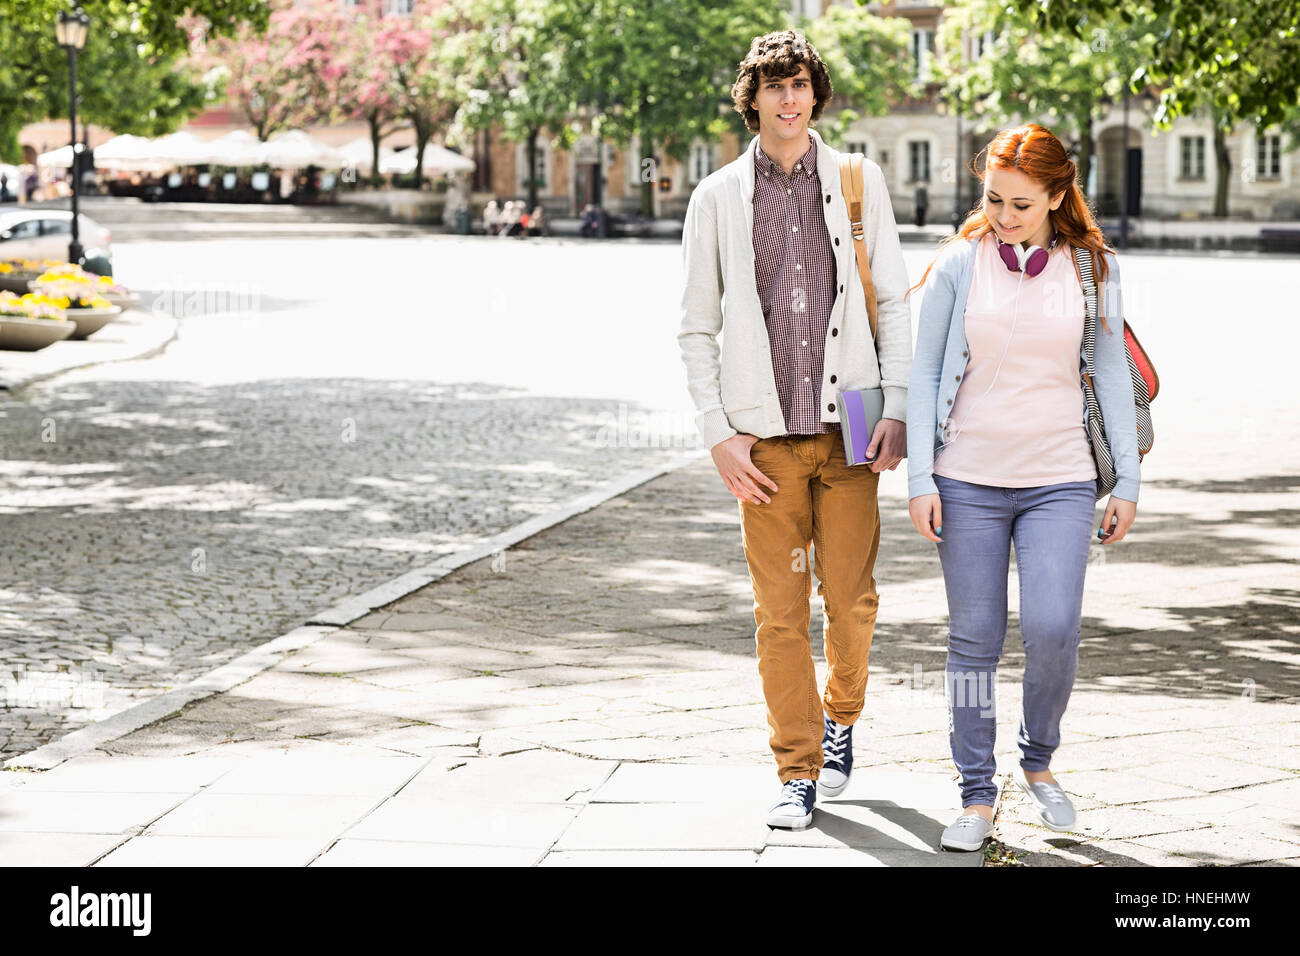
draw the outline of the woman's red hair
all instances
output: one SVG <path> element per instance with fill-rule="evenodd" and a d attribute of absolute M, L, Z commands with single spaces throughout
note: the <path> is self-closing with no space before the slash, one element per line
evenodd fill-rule
<path fill-rule="evenodd" d="M 1049 130 L 1039 125 L 1031 123 L 999 132 L 981 153 L 987 153 L 984 169 L 979 168 L 979 154 L 971 160 L 970 171 L 983 183 L 987 166 L 1017 170 L 1042 186 L 1050 197 L 1065 192 L 1061 205 L 1048 213 L 1049 221 L 1062 242 L 1087 249 L 1093 254 L 1094 272 L 1100 290 L 1109 275 L 1104 253 L 1114 251 L 1105 245 L 1101 230 L 1077 182 L 1077 167 L 1057 137 Z M 984 210 L 984 194 L 981 189 L 978 201 L 955 234 L 941 241 L 940 249 L 954 241 L 981 238 L 993 229 Z M 1109 331 L 1104 314 L 1104 295 L 1098 294 L 1101 325 Z M 909 294 L 924 284 L 933 265 L 933 260 L 918 283 L 909 290 Z"/>

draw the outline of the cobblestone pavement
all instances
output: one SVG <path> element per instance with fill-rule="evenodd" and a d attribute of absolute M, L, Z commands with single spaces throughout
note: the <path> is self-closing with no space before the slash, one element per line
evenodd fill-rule
<path fill-rule="evenodd" d="M 391 258 L 417 260 L 416 243 L 274 243 L 274 255 L 203 253 L 213 271 L 240 264 L 241 284 L 180 286 L 198 251 L 222 244 L 118 246 L 118 274 L 182 316 L 180 337 L 160 357 L 68 373 L 19 391 L 0 407 L 0 502 L 5 544 L 0 553 L 0 707 L 0 753 L 9 757 L 200 674 L 297 625 L 312 613 L 390 579 L 464 543 L 514 525 L 626 472 L 681 454 L 682 447 L 638 448 L 626 428 L 640 420 L 638 406 L 603 398 L 537 394 L 537 389 L 462 378 L 421 327 L 436 322 L 471 325 L 454 311 L 432 317 L 381 296 L 365 315 L 326 298 L 300 275 L 325 249 L 376 269 Z M 410 340 L 428 355 L 426 373 L 410 360 Z"/>

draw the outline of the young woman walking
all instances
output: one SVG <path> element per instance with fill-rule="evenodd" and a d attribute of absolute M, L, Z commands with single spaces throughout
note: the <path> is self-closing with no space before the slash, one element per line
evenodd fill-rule
<path fill-rule="evenodd" d="M 1105 546 L 1122 540 L 1135 518 L 1140 477 L 1134 397 L 1125 353 L 1118 265 L 1076 183 L 1076 166 L 1050 130 L 1032 123 L 999 133 L 987 147 L 981 199 L 916 287 L 931 279 L 920 313 L 908 401 L 909 512 L 918 533 L 937 544 L 950 609 L 946 681 L 951 749 L 961 777 L 962 814 L 941 836 L 943 848 L 978 851 L 992 830 L 995 762 L 994 679 L 1007 628 L 1007 592 L 1010 544 L 1014 540 L 1020 587 L 1020 620 L 1025 652 L 1018 783 L 1034 803 L 1041 823 L 1060 831 L 1075 827 L 1075 809 L 1049 769 L 1076 672 L 1084 577 L 1094 518 L 1097 472 L 1086 430 L 1086 407 L 1081 378 L 1086 301 L 1073 248 L 1088 250 L 1097 282 L 1100 323 L 1096 345 L 1094 383 L 1118 477 L 1097 535 Z"/>

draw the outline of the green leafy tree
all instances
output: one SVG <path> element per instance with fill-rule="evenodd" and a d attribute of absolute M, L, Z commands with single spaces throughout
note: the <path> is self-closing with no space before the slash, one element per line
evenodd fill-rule
<path fill-rule="evenodd" d="M 1054 126 L 1061 120 L 1078 139 L 1077 163 L 1081 185 L 1088 182 L 1095 153 L 1094 127 L 1102 106 L 1124 95 L 1126 80 L 1143 66 L 1154 37 L 1154 21 L 1148 15 L 1128 21 L 1095 18 L 1091 31 L 1081 34 L 1040 26 L 1010 10 L 1004 0 L 964 0 L 946 9 L 937 40 L 936 75 L 942 83 L 941 93 L 950 106 L 988 126 L 1002 126 L 1027 118 L 1047 117 Z M 993 45 L 976 58 L 967 57 L 969 40 L 992 33 Z"/>
<path fill-rule="evenodd" d="M 195 38 L 192 34 L 196 22 L 207 36 L 231 35 L 242 23 L 266 24 L 267 10 L 264 0 L 80 0 L 80 5 L 92 19 L 85 50 L 79 55 L 78 92 L 81 113 L 88 120 L 124 133 L 157 134 L 173 130 L 218 92 L 210 80 L 191 71 L 182 62 Z M 5 0 L 0 5 L 0 157 L 14 162 L 21 157 L 16 134 L 26 123 L 68 115 L 68 69 L 66 52 L 56 44 L 55 25 L 58 12 L 74 6 L 61 0 Z"/>
<path fill-rule="evenodd" d="M 805 34 L 821 56 L 831 77 L 837 102 L 844 104 L 830 122 L 827 133 L 832 140 L 843 141 L 853 123 L 863 116 L 881 116 L 910 97 L 921 93 L 913 79 L 914 73 L 910 50 L 910 25 L 907 19 L 880 17 L 861 8 L 836 6 L 829 8 L 820 18 L 805 22 Z M 830 113 L 823 113 L 824 124 Z"/>
<path fill-rule="evenodd" d="M 728 0 L 702 5 L 681 0 L 646 0 L 639 4 L 611 3 L 606 0 L 563 0 L 572 19 L 586 24 L 581 47 L 571 52 L 577 101 L 596 105 L 599 121 L 594 127 L 623 147 L 636 138 L 640 149 L 641 214 L 653 216 L 660 152 L 686 163 L 692 141 L 715 139 L 728 129 L 747 136 L 741 117 L 735 111 L 729 94 L 738 68 L 754 37 L 791 26 L 787 5 L 777 0 Z"/>
<path fill-rule="evenodd" d="M 1265 127 L 1286 121 L 1293 115 L 1300 92 L 1300 5 L 1290 0 L 1134 0 L 1118 5 L 1111 0 L 1004 0 L 1012 10 L 1054 30 L 1084 35 L 1098 22 L 1117 16 L 1126 22 L 1144 17 L 1160 21 L 1160 30 L 1145 74 L 1134 82 L 1152 82 L 1164 86 L 1159 119 L 1164 124 L 1207 105 L 1205 77 L 1218 77 L 1228 81 L 1222 97 L 1235 117 Z"/>

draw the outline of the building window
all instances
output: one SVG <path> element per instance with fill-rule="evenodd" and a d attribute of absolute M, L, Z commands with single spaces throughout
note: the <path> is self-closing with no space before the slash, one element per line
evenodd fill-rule
<path fill-rule="evenodd" d="M 1201 136 L 1181 136 L 1180 141 L 1180 178 L 1188 180 L 1205 180 L 1205 138 Z"/>
<path fill-rule="evenodd" d="M 550 142 L 539 136 L 536 143 L 536 162 L 533 174 L 539 193 L 545 193 L 548 189 L 548 171 L 550 163 Z M 518 184 L 518 191 L 522 194 L 526 194 L 529 188 L 528 163 L 528 151 L 526 143 L 520 142 L 516 156 L 516 167 L 519 171 Z"/>
<path fill-rule="evenodd" d="M 716 169 L 714 158 L 715 148 L 712 144 L 695 144 L 691 150 L 689 170 L 690 183 L 694 184 L 699 182 Z"/>
<path fill-rule="evenodd" d="M 909 182 L 930 182 L 930 143 L 926 141 L 914 140 L 908 142 L 909 160 Z"/>
<path fill-rule="evenodd" d="M 969 35 L 968 56 L 970 60 L 978 60 L 992 51 L 995 37 L 992 29 L 978 34 Z"/>
<path fill-rule="evenodd" d="M 815 19 L 819 17 L 821 13 L 820 9 L 821 5 L 820 0 L 791 0 L 791 10 L 792 16 L 796 19 Z"/>
<path fill-rule="evenodd" d="M 868 154 L 867 143 L 863 141 L 850 140 L 845 142 L 845 151 L 850 153 L 855 152 L 861 152 L 865 158 Z"/>
<path fill-rule="evenodd" d="M 386 0 L 385 12 L 393 15 L 408 16 L 412 14 L 414 9 L 414 0 Z"/>
<path fill-rule="evenodd" d="M 911 33 L 912 49 L 916 80 L 925 82 L 928 78 L 930 59 L 934 49 L 934 33 L 931 29 L 919 28 L 914 28 Z"/>
<path fill-rule="evenodd" d="M 1280 179 L 1280 134 L 1269 134 L 1256 137 L 1256 176 L 1260 179 Z"/>

